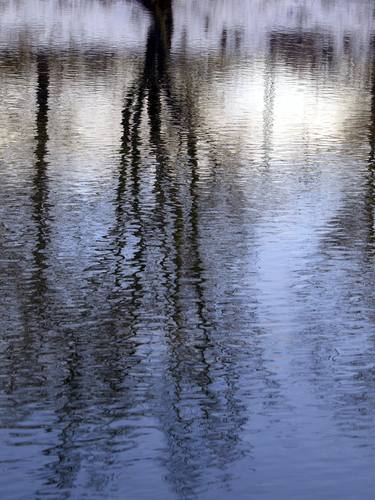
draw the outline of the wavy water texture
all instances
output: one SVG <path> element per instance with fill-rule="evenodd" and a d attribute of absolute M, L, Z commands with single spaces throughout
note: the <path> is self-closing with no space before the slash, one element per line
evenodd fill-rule
<path fill-rule="evenodd" d="M 219 499 L 294 500 L 371 499 L 374 491 L 375 436 L 374 289 L 375 20 L 373 2 L 349 0 L 209 0 L 193 1 L 5 0 L 0 3 L 0 291 L 0 484 L 3 498 Z"/>

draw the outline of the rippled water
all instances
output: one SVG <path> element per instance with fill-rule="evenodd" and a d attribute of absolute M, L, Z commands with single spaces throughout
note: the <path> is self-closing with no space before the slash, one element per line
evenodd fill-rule
<path fill-rule="evenodd" d="M 156 500 L 161 499 L 372 500 L 375 486 L 375 224 L 375 8 L 371 0 L 162 0 L 157 7 L 148 0 L 1 0 L 0 5 L 0 327 L 0 484 L 2 499 L 48 498 Z"/>

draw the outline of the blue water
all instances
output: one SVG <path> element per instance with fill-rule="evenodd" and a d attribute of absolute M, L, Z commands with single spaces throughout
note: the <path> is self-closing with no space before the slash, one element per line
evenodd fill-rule
<path fill-rule="evenodd" d="M 171 1 L 5 0 L 0 1 L 0 431 L 0 495 L 2 499 L 259 500 L 373 500 L 375 487 L 375 23 L 373 2 L 369 0 L 177 0 Z"/>

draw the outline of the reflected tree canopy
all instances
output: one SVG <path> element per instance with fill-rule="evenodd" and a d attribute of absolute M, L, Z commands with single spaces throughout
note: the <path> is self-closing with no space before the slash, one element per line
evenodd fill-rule
<path fill-rule="evenodd" d="M 19 470 L 26 466 L 31 496 L 65 498 L 77 494 L 100 498 L 148 497 L 151 491 L 164 498 L 240 498 L 244 491 L 253 498 L 274 498 L 282 485 L 290 498 L 301 493 L 301 470 L 323 476 L 330 498 L 355 488 L 336 472 L 352 465 L 353 449 L 364 472 L 370 470 L 373 422 L 373 292 L 375 108 L 374 34 L 363 4 L 345 10 L 339 2 L 272 2 L 148 0 L 125 2 L 33 2 L 39 7 L 4 2 L 0 43 L 1 91 L 5 132 L 0 131 L 1 177 L 0 273 L 3 298 L 0 349 L 0 432 L 5 446 L 0 462 L 8 476 L 3 484 L 18 497 Z M 367 494 L 364 478 L 358 473 L 353 484 Z M 18 23 L 20 8 L 26 22 Z"/>

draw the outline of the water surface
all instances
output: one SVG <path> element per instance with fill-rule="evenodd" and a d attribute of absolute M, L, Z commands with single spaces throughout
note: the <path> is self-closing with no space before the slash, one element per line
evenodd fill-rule
<path fill-rule="evenodd" d="M 164 0 L 157 8 L 146 0 L 0 0 L 0 384 L 0 483 L 2 499 L 47 498 L 157 500 L 201 499 L 206 500 L 371 500 L 374 494 L 375 438 L 375 30 L 374 3 L 369 0 Z"/>

